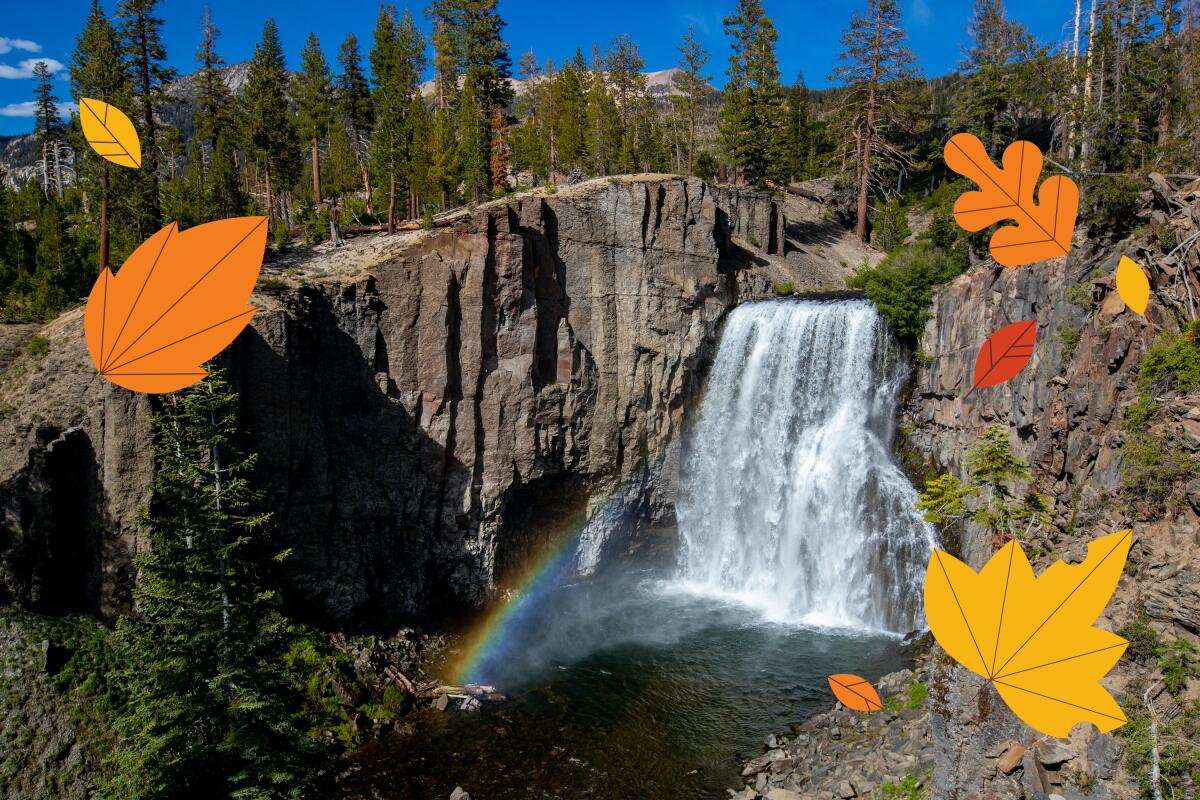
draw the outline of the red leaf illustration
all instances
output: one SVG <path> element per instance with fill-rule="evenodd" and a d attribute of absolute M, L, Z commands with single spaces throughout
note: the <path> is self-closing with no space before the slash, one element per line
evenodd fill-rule
<path fill-rule="evenodd" d="M 1033 355 L 1036 336 L 1036 320 L 1026 320 L 1004 326 L 987 339 L 981 348 L 976 360 L 974 375 L 974 384 L 970 391 L 995 385 L 1011 379 L 1025 367 Z"/>

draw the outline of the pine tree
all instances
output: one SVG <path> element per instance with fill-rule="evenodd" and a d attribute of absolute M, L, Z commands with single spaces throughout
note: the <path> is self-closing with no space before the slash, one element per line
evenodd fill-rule
<path fill-rule="evenodd" d="M 1007 18 L 1002 0 L 976 0 L 969 28 L 972 42 L 959 69 L 967 78 L 955 97 L 954 126 L 975 133 L 984 143 L 993 158 L 998 158 L 1004 148 L 1014 137 L 1016 127 L 1011 112 L 1018 101 L 1018 88 L 1011 66 L 1018 59 L 1017 45 L 1025 36 L 1021 28 Z"/>
<path fill-rule="evenodd" d="M 508 135 L 509 129 L 507 117 L 502 109 L 497 109 L 493 115 L 490 125 L 491 133 L 491 150 L 489 162 L 489 168 L 493 194 L 503 194 L 508 188 Z"/>
<path fill-rule="evenodd" d="M 799 74 L 795 82 L 787 91 L 788 123 L 788 156 L 790 176 L 801 180 L 816 176 L 808 174 L 809 165 L 813 158 L 813 145 L 811 129 L 812 123 L 812 115 L 810 94 L 804 80 L 803 74 Z"/>
<path fill-rule="evenodd" d="M 174 78 L 175 71 L 165 66 L 167 55 L 162 33 L 163 20 L 155 14 L 159 0 L 122 0 L 117 6 L 116 15 L 135 111 L 135 118 L 142 144 L 143 164 L 136 174 L 139 180 L 139 189 L 131 199 L 134 205 L 134 215 L 139 239 L 144 239 L 159 228 L 162 220 L 159 194 L 161 186 L 159 155 L 159 129 L 158 114 L 166 98 L 164 86 Z"/>
<path fill-rule="evenodd" d="M 292 641 L 288 626 L 273 608 L 273 593 L 265 582 L 273 563 L 287 555 L 271 547 L 265 532 L 271 517 L 258 511 L 262 494 L 250 483 L 256 456 L 242 454 L 237 445 L 237 398 L 219 369 L 212 369 L 207 379 L 190 390 L 162 396 L 162 410 L 155 419 L 153 496 L 143 520 L 149 546 L 137 556 L 136 615 L 120 619 L 115 637 L 124 666 L 120 682 L 128 701 L 116 723 L 124 745 L 114 756 L 116 772 L 105 796 L 143 800 L 205 800 L 216 797 L 251 797 L 266 800 L 312 796 L 332 762 L 328 740 L 309 735 L 305 699 L 283 680 L 280 667 Z"/>
<path fill-rule="evenodd" d="M 695 37 L 693 25 L 689 25 L 679 48 L 681 58 L 678 65 L 681 71 L 675 75 L 673 83 L 678 94 L 674 100 L 687 124 L 687 174 L 694 174 L 697 119 L 701 102 L 710 90 L 709 82 L 712 77 L 701 74 L 710 57 L 707 52 Z"/>
<path fill-rule="evenodd" d="M 92 98 L 118 106 L 123 105 L 124 93 L 127 87 L 117 33 L 97 0 L 93 0 L 92 6 L 83 29 L 76 39 L 76 45 L 71 62 L 71 94 L 77 98 Z M 98 184 L 100 199 L 98 242 L 98 272 L 109 267 L 110 242 L 109 215 L 111 190 L 110 163 L 105 159 L 85 157 L 77 159 L 76 170 L 77 176 L 85 192 Z M 75 141 L 82 143 L 82 131 L 76 118 L 73 124 Z M 78 153 L 85 154 L 86 148 L 76 147 Z"/>
<path fill-rule="evenodd" d="M 555 75 L 551 84 L 550 117 L 548 124 L 553 132 L 554 146 L 549 169 L 565 173 L 584 166 L 588 122 L 587 102 L 588 82 L 588 72 L 586 62 L 580 49 Z"/>
<path fill-rule="evenodd" d="M 207 170 L 205 187 L 207 192 L 206 205 L 211 219 L 221 219 L 245 215 L 249 201 L 243 190 L 235 159 L 235 149 L 232 143 L 233 130 L 226 132 L 218 133 Z"/>
<path fill-rule="evenodd" d="M 210 11 L 206 5 L 201 24 L 202 37 L 200 47 L 195 56 L 200 67 L 196 74 L 196 88 L 193 100 L 195 107 L 195 136 L 204 142 L 209 154 L 215 149 L 216 141 L 220 134 L 233 126 L 235 122 L 235 109 L 232 96 L 222 76 L 225 62 L 216 50 L 216 43 L 221 34 L 212 19 Z"/>
<path fill-rule="evenodd" d="M 377 21 L 374 45 L 371 52 L 372 77 L 376 85 L 375 100 L 377 119 L 372 140 L 372 159 L 377 172 L 388 179 L 387 231 L 393 234 L 397 223 L 396 203 L 399 193 L 405 194 L 410 212 L 415 207 L 415 198 L 408 182 L 412 137 L 409 116 L 412 98 L 418 95 L 418 78 L 424 66 L 424 40 L 416 29 L 415 23 L 408 11 L 397 22 L 394 7 L 382 7 Z"/>
<path fill-rule="evenodd" d="M 243 107 L 242 120 L 245 141 L 255 162 L 263 177 L 267 214 L 273 223 L 278 217 L 276 191 L 295 184 L 298 173 L 298 140 L 287 97 L 290 82 L 277 27 L 273 19 L 268 19 L 264 25 L 262 37 L 256 48 L 248 73 L 246 88 L 242 100 Z"/>
<path fill-rule="evenodd" d="M 607 77 L 618 112 L 620 143 L 618 147 L 619 158 L 617 170 L 625 173 L 637 171 L 639 164 L 639 140 L 638 131 L 640 118 L 646 114 L 646 79 L 642 71 L 645 65 L 638 46 L 632 42 L 628 34 L 619 34 L 612 43 L 604 61 Z"/>
<path fill-rule="evenodd" d="M 57 197 L 61 199 L 63 194 L 63 186 L 59 151 L 64 138 L 59 107 L 59 99 L 54 93 L 52 82 L 52 75 L 45 61 L 38 61 L 33 67 L 33 76 L 36 81 L 35 94 L 35 132 L 41 153 L 43 193 L 49 196 L 52 186 Z"/>
<path fill-rule="evenodd" d="M 455 197 L 459 167 L 457 159 L 455 136 L 455 122 L 449 110 L 440 108 L 434 112 L 433 126 L 429 150 L 428 184 L 432 193 L 438 198 L 438 210 L 446 210 L 449 206 L 450 198 Z"/>
<path fill-rule="evenodd" d="M 774 51 L 777 33 L 773 23 L 766 15 L 760 0 L 739 0 L 737 13 L 724 19 L 725 31 L 734 41 L 729 67 L 720 127 L 723 148 L 746 182 L 759 185 L 774 181 L 781 182 L 787 179 L 787 136 L 786 113 L 779 71 Z"/>
<path fill-rule="evenodd" d="M 613 168 L 619 155 L 621 133 L 619 111 L 608 88 L 608 83 L 598 45 L 594 45 L 591 71 L 587 96 L 587 120 L 586 149 L 592 165 L 592 175 L 607 175 Z"/>
<path fill-rule="evenodd" d="M 469 77 L 464 84 L 457 124 L 459 134 L 458 139 L 457 160 L 464 185 L 468 195 L 474 203 L 480 202 L 483 194 L 490 184 L 488 164 L 488 138 L 484 132 L 486 124 L 475 98 L 474 88 Z"/>
<path fill-rule="evenodd" d="M 311 32 L 301 53 L 303 67 L 294 82 L 294 95 L 297 107 L 298 132 L 300 137 L 311 144 L 312 187 L 315 205 L 319 206 L 322 202 L 320 158 L 320 142 L 327 134 L 333 111 L 331 103 L 332 78 L 318 39 Z"/>
<path fill-rule="evenodd" d="M 873 185 L 882 169 L 881 161 L 894 155 L 896 151 L 889 148 L 887 137 L 892 127 L 907 110 L 902 101 L 904 88 L 918 75 L 913 54 L 905 44 L 899 6 L 894 0 L 868 0 L 867 14 L 853 14 L 850 26 L 841 39 L 844 49 L 840 56 L 841 63 L 832 74 L 847 87 L 840 109 L 845 135 L 853 141 L 858 186 L 856 236 L 864 242 L 867 237 L 868 212 Z"/>
<path fill-rule="evenodd" d="M 349 129 L 349 134 L 355 157 L 361 170 L 365 201 L 371 201 L 371 187 L 366 144 L 366 138 L 374 123 L 374 110 L 370 95 L 370 88 L 365 74 L 362 69 L 357 37 L 351 32 L 340 45 L 338 61 L 342 71 L 337 81 L 338 113 L 342 116 Z"/>
<path fill-rule="evenodd" d="M 420 93 L 416 91 L 410 101 L 410 107 L 407 116 L 411 142 L 406 179 L 407 184 L 410 188 L 411 204 L 409 214 L 412 218 L 419 217 L 428 207 L 428 200 L 438 192 L 431 182 L 431 144 L 433 121 L 429 107 Z"/>

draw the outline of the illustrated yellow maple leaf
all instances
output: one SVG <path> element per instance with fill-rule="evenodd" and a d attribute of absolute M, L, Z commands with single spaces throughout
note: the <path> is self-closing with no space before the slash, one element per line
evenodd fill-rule
<path fill-rule="evenodd" d="M 1120 658 L 1128 643 L 1118 635 L 1092 625 L 1107 604 L 1120 578 L 1132 540 L 1132 530 L 1125 530 L 1089 542 L 1087 558 L 1076 566 L 1057 561 L 1036 577 L 1022 548 L 1015 540 L 1002 547 L 978 573 L 946 553 L 936 549 L 929 562 L 925 585 L 925 614 L 932 633 L 944 650 L 962 666 L 990 680 L 1009 708 L 1030 727 L 1049 735 L 1064 738 L 1078 722 L 1092 722 L 1104 733 L 1125 724 L 1126 718 L 1116 700 L 1098 683 Z"/>

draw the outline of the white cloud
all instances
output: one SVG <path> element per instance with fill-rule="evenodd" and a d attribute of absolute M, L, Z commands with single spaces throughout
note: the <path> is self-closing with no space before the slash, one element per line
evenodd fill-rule
<path fill-rule="evenodd" d="M 57 60 L 50 58 L 23 59 L 16 67 L 6 64 L 0 64 L 0 79 L 24 79 L 32 77 L 34 68 L 38 62 L 45 62 L 51 74 L 66 70 L 66 66 Z"/>
<path fill-rule="evenodd" d="M 36 112 L 36 103 L 33 101 L 17 103 L 0 106 L 0 117 L 8 117 L 31 118 L 35 116 Z M 65 102 L 58 105 L 59 113 L 65 117 L 78 110 L 77 104 L 70 102 Z"/>
<path fill-rule="evenodd" d="M 10 52 L 15 49 L 36 53 L 41 52 L 42 46 L 36 42 L 23 39 L 16 39 L 4 37 L 0 37 L 0 54 L 5 54 Z"/>

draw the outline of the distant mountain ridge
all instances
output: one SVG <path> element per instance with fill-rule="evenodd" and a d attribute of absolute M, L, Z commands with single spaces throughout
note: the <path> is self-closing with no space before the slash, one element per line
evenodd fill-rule
<path fill-rule="evenodd" d="M 40 173 L 33 133 L 10 136 L 0 136 L 0 170 L 5 184 L 16 187 L 39 177 Z M 177 77 L 165 89 L 169 99 L 161 112 L 162 121 L 179 129 L 186 143 L 194 133 L 194 94 L 197 89 L 198 71 Z M 645 72 L 648 94 L 654 99 L 663 99 L 681 94 L 675 86 L 675 76 L 683 72 L 678 66 L 662 70 Z M 248 80 L 250 61 L 242 61 L 223 67 L 220 72 L 225 85 L 236 95 L 243 93 Z M 532 84 L 538 80 L 510 79 L 515 95 L 519 97 L 528 92 Z M 435 80 L 428 80 L 419 86 L 422 97 L 432 97 L 436 90 Z"/>

